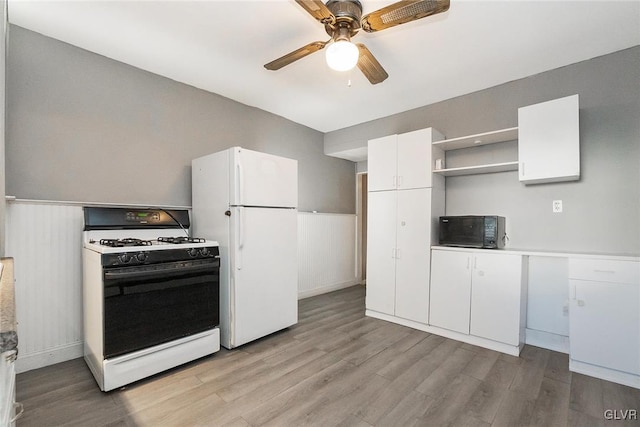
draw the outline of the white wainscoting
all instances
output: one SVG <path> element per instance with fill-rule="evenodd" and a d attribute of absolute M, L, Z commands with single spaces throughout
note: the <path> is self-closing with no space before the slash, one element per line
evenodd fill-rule
<path fill-rule="evenodd" d="M 16 296 L 19 348 L 16 370 L 22 372 L 80 357 L 83 353 L 82 313 L 82 229 L 84 224 L 82 206 L 78 203 L 10 200 L 7 204 L 6 233 L 6 254 L 15 258 Z M 299 299 L 357 284 L 356 274 L 355 233 L 356 215 L 300 213 L 298 221 L 299 285 Z"/>
<path fill-rule="evenodd" d="M 7 204 L 6 229 L 6 253 L 15 258 L 16 300 L 16 313 L 18 325 L 19 354 L 16 363 L 16 372 L 22 372 L 82 356 L 82 259 L 81 255 L 83 219 L 83 212 L 81 206 L 11 202 Z"/>
<path fill-rule="evenodd" d="M 300 212 L 298 216 L 298 280 L 299 298 L 304 298 L 325 293 L 347 287 L 358 283 L 356 268 L 356 216 L 347 214 L 310 213 Z"/>

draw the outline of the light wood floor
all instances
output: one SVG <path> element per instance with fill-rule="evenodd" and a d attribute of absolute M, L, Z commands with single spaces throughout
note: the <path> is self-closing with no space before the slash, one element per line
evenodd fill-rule
<path fill-rule="evenodd" d="M 223 350 L 213 355 L 110 393 L 100 392 L 82 358 L 17 375 L 17 399 L 24 403 L 25 413 L 18 423 L 18 427 L 67 425 L 86 426 L 254 426 L 261 425 L 284 426 L 316 425 L 325 426 L 447 426 L 571 426 L 638 425 L 640 421 L 604 421 L 604 410 L 640 409 L 640 390 L 569 372 L 567 355 L 527 345 L 519 358 L 506 355 L 364 316 L 364 287 L 355 287 L 300 301 L 300 322 L 294 327 L 232 351 Z"/>

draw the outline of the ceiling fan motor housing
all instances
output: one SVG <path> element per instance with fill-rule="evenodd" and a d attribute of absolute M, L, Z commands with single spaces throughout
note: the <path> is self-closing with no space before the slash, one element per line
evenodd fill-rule
<path fill-rule="evenodd" d="M 359 0 L 329 0 L 326 4 L 326 6 L 336 18 L 335 25 L 325 24 L 325 30 L 335 41 L 340 40 L 348 40 L 356 34 L 360 28 L 360 21 L 362 14 L 362 6 Z"/>

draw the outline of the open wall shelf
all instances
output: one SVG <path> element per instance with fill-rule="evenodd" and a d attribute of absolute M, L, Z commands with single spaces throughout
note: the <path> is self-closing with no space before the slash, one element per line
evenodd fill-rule
<path fill-rule="evenodd" d="M 509 162 L 463 167 L 445 169 L 437 170 L 433 170 L 433 173 L 439 174 L 445 176 L 458 176 L 474 174 L 482 174 L 499 172 L 514 171 L 518 171 L 518 164 L 517 160 L 512 162 Z"/>
<path fill-rule="evenodd" d="M 435 159 L 440 158 L 444 159 L 446 151 L 468 148 L 497 143 L 518 140 L 518 127 L 513 127 L 504 129 L 450 139 L 438 141 L 432 143 L 432 157 Z M 486 164 L 462 167 L 439 169 L 432 168 L 432 173 L 444 176 L 455 176 L 512 171 L 518 170 L 519 162 L 517 161 L 490 164 Z"/>

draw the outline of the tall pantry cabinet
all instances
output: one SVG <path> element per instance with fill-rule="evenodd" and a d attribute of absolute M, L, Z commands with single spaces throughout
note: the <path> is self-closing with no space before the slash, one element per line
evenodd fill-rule
<path fill-rule="evenodd" d="M 414 322 L 427 325 L 429 317 L 430 246 L 437 242 L 436 230 L 439 216 L 444 215 L 444 177 L 432 175 L 432 142 L 442 140 L 443 136 L 431 127 L 417 131 L 370 140 L 368 144 L 368 192 L 367 277 L 366 303 L 367 315 L 407 324 Z"/>

